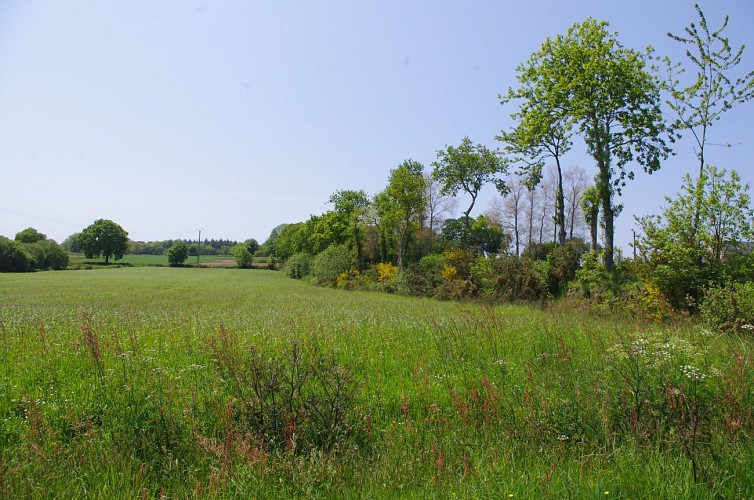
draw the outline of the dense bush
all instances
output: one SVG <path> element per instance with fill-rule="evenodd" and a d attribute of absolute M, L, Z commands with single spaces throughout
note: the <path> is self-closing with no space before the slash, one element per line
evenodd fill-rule
<path fill-rule="evenodd" d="M 249 267 L 253 261 L 253 256 L 248 250 L 247 246 L 243 244 L 237 244 L 231 248 L 231 253 L 235 258 L 238 267 L 240 268 Z"/>
<path fill-rule="evenodd" d="M 188 246 L 182 242 L 178 242 L 173 245 L 169 248 L 167 253 L 168 257 L 169 264 L 172 266 L 178 266 L 182 264 L 187 260 L 188 256 Z"/>
<path fill-rule="evenodd" d="M 68 268 L 69 258 L 67 253 L 62 247 L 52 240 L 42 239 L 36 239 L 34 243 L 19 243 L 0 236 L 0 272 L 24 272 L 39 269 L 52 269 L 59 270 Z M 19 234 L 31 235 L 30 228 Z"/>
<path fill-rule="evenodd" d="M 339 275 L 350 272 L 352 265 L 352 258 L 350 249 L 344 245 L 337 245 L 329 247 L 315 256 L 312 265 L 312 274 L 320 284 L 335 285 Z"/>
<path fill-rule="evenodd" d="M 0 236 L 0 272 L 23 272 L 31 270 L 34 257 L 26 252 L 22 246 L 17 242 L 4 237 Z"/>
<path fill-rule="evenodd" d="M 711 328 L 753 332 L 750 326 L 754 324 L 754 282 L 747 282 L 718 287 L 710 287 L 705 292 L 700 311 L 704 324 Z"/>
<path fill-rule="evenodd" d="M 503 255 L 494 260 L 492 267 L 492 293 L 494 298 L 503 302 L 522 301 L 541 301 L 547 297 L 547 291 L 544 280 L 534 267 L 532 260 L 519 258 L 513 255 Z"/>
<path fill-rule="evenodd" d="M 38 260 L 38 269 L 51 269 L 58 270 L 67 269 L 69 262 L 69 257 L 67 252 L 53 240 L 45 240 L 31 245 L 27 245 L 28 250 L 35 248 L 39 249 L 38 254 L 41 260 Z"/>
<path fill-rule="evenodd" d="M 313 257 L 309 254 L 304 252 L 300 252 L 292 255 L 285 263 L 284 269 L 287 276 L 294 279 L 301 279 L 309 275 L 311 272 Z"/>

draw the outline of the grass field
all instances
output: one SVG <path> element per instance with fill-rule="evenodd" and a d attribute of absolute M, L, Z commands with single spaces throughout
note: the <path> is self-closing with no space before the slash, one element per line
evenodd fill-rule
<path fill-rule="evenodd" d="M 149 255 L 145 254 L 131 255 L 129 254 L 118 260 L 110 260 L 109 267 L 130 267 L 153 266 L 168 266 L 169 264 L 167 255 Z M 91 259 L 87 258 L 82 254 L 70 254 L 70 265 L 104 267 L 104 258 Z M 212 262 L 218 260 L 233 260 L 233 256 L 209 255 L 200 255 L 199 260 L 200 264 Z M 188 258 L 185 263 L 186 266 L 192 266 L 196 264 L 196 256 Z"/>
<path fill-rule="evenodd" d="M 313 287 L 272 271 L 146 267 L 0 275 L 0 496 L 7 498 L 108 497 L 200 497 L 693 498 L 749 498 L 754 492 L 754 365 L 751 336 L 720 335 L 689 324 L 662 327 L 564 305 L 548 310 L 509 306 L 499 308 Z"/>

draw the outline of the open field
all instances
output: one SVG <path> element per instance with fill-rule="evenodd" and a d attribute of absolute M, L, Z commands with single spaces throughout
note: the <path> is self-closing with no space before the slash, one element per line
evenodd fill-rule
<path fill-rule="evenodd" d="M 0 495 L 5 498 L 100 497 L 301 497 L 626 498 L 748 498 L 754 491 L 754 365 L 751 336 L 720 335 L 689 324 L 662 327 L 563 306 L 550 311 L 510 306 L 491 309 L 473 305 L 313 287 L 273 271 L 134 267 L 130 268 L 0 275 Z"/>
<path fill-rule="evenodd" d="M 143 254 L 133 255 L 124 255 L 122 259 L 116 260 L 111 259 L 109 265 L 115 267 L 160 266 L 168 266 L 169 264 L 167 255 L 153 255 Z M 70 254 L 70 265 L 81 265 L 104 266 L 104 258 L 88 259 L 82 254 Z M 200 255 L 200 264 L 214 261 L 220 259 L 228 259 L 228 256 L 208 255 Z M 186 265 L 196 265 L 196 256 L 187 258 Z"/>
<path fill-rule="evenodd" d="M 169 265 L 167 255 L 155 255 L 141 254 L 135 255 L 130 254 L 124 255 L 122 259 L 110 261 L 109 266 L 114 267 L 167 266 Z M 213 263 L 223 262 L 223 267 L 236 267 L 235 258 L 225 255 L 200 255 L 199 259 L 200 265 L 206 264 L 212 268 Z M 103 258 L 92 259 L 87 258 L 82 254 L 70 254 L 70 264 L 73 266 L 86 267 L 84 266 L 101 267 L 105 267 Z M 185 266 L 196 266 L 196 256 L 187 258 Z"/>

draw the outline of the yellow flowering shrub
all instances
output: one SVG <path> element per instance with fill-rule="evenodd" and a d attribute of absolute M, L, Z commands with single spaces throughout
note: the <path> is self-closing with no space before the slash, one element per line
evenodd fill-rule
<path fill-rule="evenodd" d="M 392 278 L 396 274 L 398 270 L 397 266 L 390 263 L 377 263 L 375 267 L 377 273 L 378 281 L 383 282 Z"/>
<path fill-rule="evenodd" d="M 442 271 L 442 276 L 443 280 L 447 281 L 451 281 L 455 279 L 458 275 L 458 271 L 456 267 L 451 265 L 446 265 Z"/>

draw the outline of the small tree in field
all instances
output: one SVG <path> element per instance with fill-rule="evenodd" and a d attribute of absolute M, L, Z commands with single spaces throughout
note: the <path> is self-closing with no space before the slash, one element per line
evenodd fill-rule
<path fill-rule="evenodd" d="M 231 248 L 231 254 L 235 257 L 237 265 L 240 268 L 249 267 L 253 260 L 253 256 L 249 251 L 247 246 L 244 244 L 237 244 Z"/>
<path fill-rule="evenodd" d="M 188 247 L 184 242 L 180 242 L 173 245 L 169 248 L 167 253 L 168 257 L 169 264 L 172 266 L 178 266 L 183 264 L 187 260 L 188 256 Z"/>
<path fill-rule="evenodd" d="M 110 220 L 102 219 L 98 219 L 94 223 L 83 230 L 78 237 L 78 246 L 84 253 L 87 258 L 95 258 L 101 255 L 105 257 L 105 265 L 109 262 L 110 257 L 114 257 L 115 260 L 121 259 L 126 251 L 128 243 L 128 234 L 121 226 Z"/>

